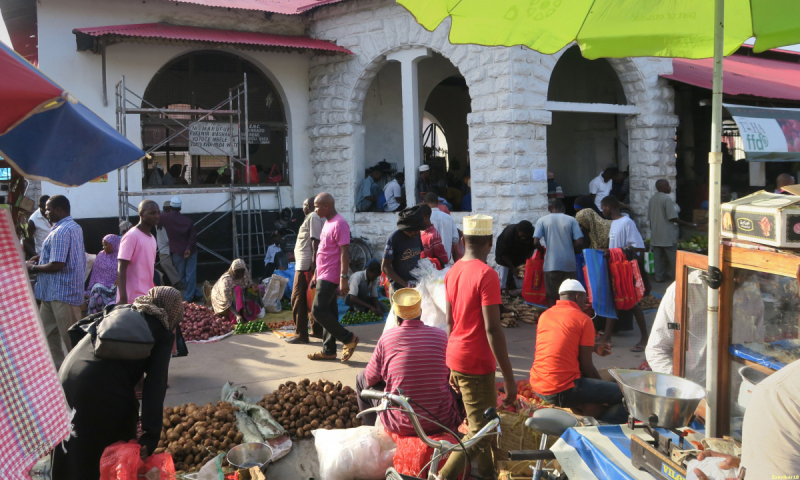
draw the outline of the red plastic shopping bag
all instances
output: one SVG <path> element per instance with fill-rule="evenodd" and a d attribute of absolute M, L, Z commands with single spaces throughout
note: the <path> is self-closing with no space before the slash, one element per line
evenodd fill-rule
<path fill-rule="evenodd" d="M 140 457 L 140 445 L 133 440 L 129 443 L 121 442 L 117 442 L 105 448 L 100 460 L 100 480 L 137 480 L 138 472 L 143 463 Z"/>
<path fill-rule="evenodd" d="M 638 303 L 645 295 L 646 288 L 644 282 L 639 266 L 638 260 L 633 260 L 629 263 L 631 263 L 632 274 L 633 274 L 634 285 L 635 303 Z"/>
<path fill-rule="evenodd" d="M 537 249 L 532 257 L 526 261 L 525 273 L 524 277 L 522 294 L 523 298 L 526 302 L 541 305 L 547 305 L 545 281 L 543 268 L 544 262 L 544 255 L 541 251 Z"/>
<path fill-rule="evenodd" d="M 617 310 L 630 310 L 635 306 L 636 302 L 634 290 L 633 273 L 631 266 L 631 262 L 627 260 L 625 255 L 620 248 L 614 248 L 609 251 L 610 255 L 609 270 L 611 277 L 611 281 L 614 303 Z"/>

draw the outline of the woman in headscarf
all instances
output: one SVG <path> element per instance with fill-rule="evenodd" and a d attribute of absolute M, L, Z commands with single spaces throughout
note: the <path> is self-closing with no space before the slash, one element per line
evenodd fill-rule
<path fill-rule="evenodd" d="M 162 428 L 163 405 L 167 386 L 167 379 L 174 338 L 174 330 L 183 318 L 182 298 L 179 291 L 171 287 L 155 287 L 144 296 L 138 297 L 132 307 L 143 316 L 154 338 L 154 345 L 148 358 L 140 360 L 101 359 L 94 355 L 91 335 L 85 335 L 67 356 L 59 372 L 60 379 L 68 404 L 76 411 L 73 419 L 74 435 L 65 444 L 66 451 L 59 447 L 55 448 L 52 471 L 52 480 L 97 480 L 99 476 L 99 462 L 105 448 L 118 441 L 136 440 L 140 406 L 135 394 L 135 386 L 144 377 L 141 411 L 142 434 L 138 441 L 145 455 L 152 454 L 158 446 Z"/>
<path fill-rule="evenodd" d="M 109 234 L 102 239 L 103 250 L 96 257 L 88 284 L 88 290 L 85 292 L 88 299 L 88 315 L 102 311 L 105 306 L 116 303 L 117 288 L 115 284 L 117 277 L 117 258 L 121 237 L 114 234 Z"/>
<path fill-rule="evenodd" d="M 612 221 L 604 219 L 590 208 L 584 208 L 577 212 L 575 217 L 585 236 L 590 239 L 590 243 L 587 248 L 595 249 L 608 249 L 609 245 L 609 234 Z"/>
<path fill-rule="evenodd" d="M 211 305 L 215 313 L 220 316 L 228 316 L 233 323 L 239 323 L 255 319 L 260 312 L 262 307 L 260 293 L 258 286 L 254 284 L 244 261 L 236 258 L 232 263 L 227 272 L 221 276 L 214 286 L 211 293 Z"/>

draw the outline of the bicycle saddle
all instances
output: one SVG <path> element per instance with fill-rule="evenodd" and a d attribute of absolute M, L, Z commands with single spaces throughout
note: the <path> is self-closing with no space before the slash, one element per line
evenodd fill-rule
<path fill-rule="evenodd" d="M 576 418 L 570 414 L 561 410 L 550 408 L 543 408 L 535 411 L 532 417 L 525 420 L 525 426 L 533 430 L 550 436 L 561 437 L 567 429 L 577 427 L 579 424 Z"/>

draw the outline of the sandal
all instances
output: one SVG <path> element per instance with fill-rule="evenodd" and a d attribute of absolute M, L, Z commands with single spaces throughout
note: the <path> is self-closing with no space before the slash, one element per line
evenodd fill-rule
<path fill-rule="evenodd" d="M 336 355 L 329 356 L 321 352 L 316 352 L 311 354 L 307 355 L 307 358 L 310 360 L 320 361 L 318 360 L 327 361 L 336 360 Z"/>
<path fill-rule="evenodd" d="M 343 346 L 343 356 L 341 362 L 345 362 L 349 360 L 355 352 L 355 350 L 359 342 L 359 338 L 353 334 L 353 339 L 350 343 Z"/>
<path fill-rule="evenodd" d="M 645 347 L 643 346 L 636 345 L 630 349 L 631 352 L 640 353 L 645 351 Z"/>

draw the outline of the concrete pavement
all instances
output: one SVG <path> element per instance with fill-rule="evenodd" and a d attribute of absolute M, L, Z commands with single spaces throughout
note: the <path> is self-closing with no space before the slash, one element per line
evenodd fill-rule
<path fill-rule="evenodd" d="M 350 327 L 361 340 L 354 355 L 348 363 L 311 361 L 305 356 L 321 349 L 321 340 L 313 339 L 309 345 L 289 345 L 272 333 L 234 335 L 216 343 L 208 344 L 189 344 L 189 357 L 172 358 L 165 406 L 171 406 L 192 402 L 199 404 L 219 401 L 221 387 L 227 381 L 246 386 L 250 396 L 260 399 L 264 395 L 272 392 L 284 381 L 306 378 L 338 381 L 355 388 L 355 377 L 367 364 L 385 324 Z M 267 477 L 285 480 L 305 480 L 311 478 L 319 478 L 317 458 L 312 440 L 301 440 L 295 444 L 291 453 L 270 467 Z M 518 328 L 504 330 L 516 380 L 528 379 L 533 357 L 536 333 L 534 325 L 520 323 Z M 638 368 L 645 359 L 644 353 L 635 353 L 628 351 L 639 339 L 638 329 L 634 325 L 634 330 L 614 335 L 612 354 L 606 357 L 593 356 L 596 367 Z M 653 291 L 662 294 L 669 284 L 653 284 Z M 655 316 L 655 311 L 646 315 L 649 331 Z"/>

